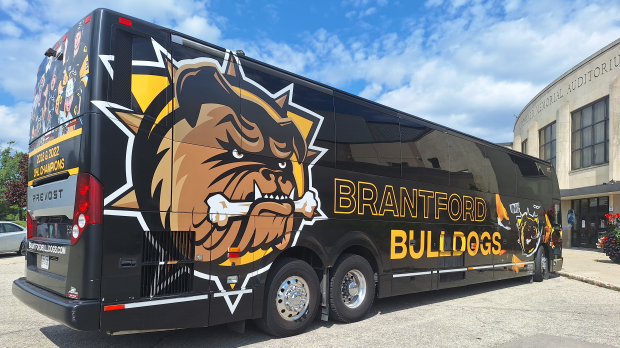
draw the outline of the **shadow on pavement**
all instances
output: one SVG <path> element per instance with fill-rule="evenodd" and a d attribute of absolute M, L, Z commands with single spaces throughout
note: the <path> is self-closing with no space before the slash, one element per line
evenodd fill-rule
<path fill-rule="evenodd" d="M 0 260 L 4 259 L 19 258 L 25 258 L 25 256 L 16 254 L 15 252 L 11 252 L 9 253 L 0 253 Z"/>
<path fill-rule="evenodd" d="M 246 332 L 241 334 L 228 330 L 225 324 L 212 327 L 187 329 L 114 336 L 109 336 L 99 332 L 87 332 L 75 331 L 62 325 L 58 325 L 41 328 L 41 332 L 54 344 L 61 348 L 89 346 L 89 348 L 115 346 L 147 347 L 162 346 L 195 346 L 236 347 L 260 343 L 274 339 L 272 336 L 265 334 L 248 321 L 246 325 Z M 376 299 L 367 317 L 368 318 L 385 313 L 393 312 L 485 293 L 517 286 L 528 286 L 521 279 L 509 279 L 495 282 L 479 284 L 435 291 L 394 297 L 383 299 Z M 320 315 L 306 332 L 310 332 L 321 328 L 328 328 L 334 325 L 347 325 L 331 321 L 327 322 L 319 321 Z"/>

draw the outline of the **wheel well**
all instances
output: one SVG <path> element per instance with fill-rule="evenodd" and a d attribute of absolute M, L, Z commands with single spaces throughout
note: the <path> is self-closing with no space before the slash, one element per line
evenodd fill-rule
<path fill-rule="evenodd" d="M 316 269 L 323 269 L 324 265 L 320 257 L 312 250 L 308 248 L 300 246 L 296 246 L 285 250 L 280 254 L 274 262 L 279 259 L 287 257 L 299 259 L 304 261 L 308 263 L 312 267 Z"/>
<path fill-rule="evenodd" d="M 341 254 L 341 255 L 346 253 L 355 254 L 359 255 L 363 257 L 368 261 L 372 268 L 374 273 L 378 274 L 379 272 L 379 268 L 376 260 L 372 252 L 368 249 L 362 246 L 358 245 L 354 245 L 345 249 Z"/>

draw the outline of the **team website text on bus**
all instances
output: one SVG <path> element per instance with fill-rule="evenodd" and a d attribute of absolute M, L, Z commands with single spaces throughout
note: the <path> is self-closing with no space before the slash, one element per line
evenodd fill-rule
<path fill-rule="evenodd" d="M 212 326 L 225 323 L 240 332 L 246 320 L 253 319 L 260 329 L 278 337 L 301 333 L 317 317 L 351 323 L 364 318 L 374 299 L 517 277 L 530 277 L 539 282 L 562 267 L 560 196 L 555 171 L 551 164 L 363 99 L 179 33 L 105 9 L 98 9 L 85 17 L 47 50 L 38 71 L 31 116 L 28 203 L 28 246 L 25 277 L 15 280 L 12 293 L 33 309 L 71 328 L 116 333 Z"/>

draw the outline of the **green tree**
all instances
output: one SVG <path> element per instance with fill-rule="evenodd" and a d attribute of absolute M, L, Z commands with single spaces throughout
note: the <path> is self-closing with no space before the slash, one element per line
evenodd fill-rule
<path fill-rule="evenodd" d="M 27 204 L 28 173 L 28 154 L 22 154 L 14 157 L 18 159 L 18 170 L 16 178 L 8 181 L 6 181 L 6 186 L 3 193 L 3 197 L 7 203 L 18 207 L 19 215 L 19 220 L 22 220 L 22 215 L 23 209 Z"/>
<path fill-rule="evenodd" d="M 20 180 L 20 160 L 23 160 L 23 157 L 28 155 L 18 151 L 15 151 L 13 147 L 15 143 L 14 141 L 10 141 L 3 145 L 0 139 L 0 219 L 5 219 L 11 215 L 13 219 L 17 212 L 21 217 L 21 207 L 18 206 L 6 200 L 5 193 L 8 187 L 8 183 Z"/>

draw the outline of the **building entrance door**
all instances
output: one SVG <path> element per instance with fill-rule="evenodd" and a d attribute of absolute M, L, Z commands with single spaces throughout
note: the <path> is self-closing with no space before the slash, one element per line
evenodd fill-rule
<path fill-rule="evenodd" d="M 596 244 L 600 236 L 605 232 L 607 221 L 605 215 L 608 213 L 609 205 L 608 197 L 596 197 L 598 198 L 581 199 L 572 201 L 572 207 L 575 211 L 575 223 L 572 230 L 572 246 L 579 247 L 596 248 Z"/>

